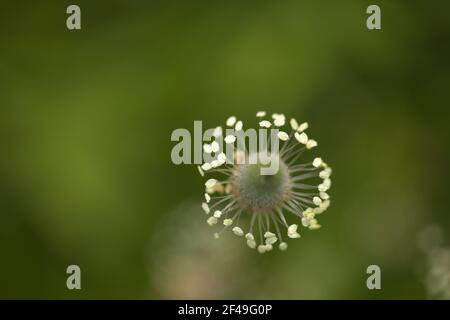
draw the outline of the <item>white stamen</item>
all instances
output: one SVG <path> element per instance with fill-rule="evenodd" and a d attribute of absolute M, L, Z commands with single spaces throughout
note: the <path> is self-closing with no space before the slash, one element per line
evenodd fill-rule
<path fill-rule="evenodd" d="M 203 147 L 204 152 L 210 154 L 212 152 L 212 148 L 210 144 L 204 144 Z"/>
<path fill-rule="evenodd" d="M 297 130 L 299 125 L 296 119 L 292 118 L 290 121 L 290 125 L 293 130 L 295 131 Z"/>
<path fill-rule="evenodd" d="M 315 196 L 314 198 L 313 196 L 313 203 L 318 206 L 319 205 L 322 203 L 322 199 L 319 197 Z"/>
<path fill-rule="evenodd" d="M 295 233 L 297 231 L 298 227 L 298 225 L 297 224 L 293 224 L 289 226 L 288 229 L 288 233 Z"/>
<path fill-rule="evenodd" d="M 208 188 L 212 188 L 216 185 L 218 181 L 215 179 L 210 179 L 205 182 L 205 186 Z"/>
<path fill-rule="evenodd" d="M 222 136 L 223 132 L 223 130 L 221 126 L 219 126 L 215 128 L 213 132 L 213 136 L 217 138 L 218 137 Z"/>
<path fill-rule="evenodd" d="M 278 127 L 284 126 L 285 124 L 285 118 L 284 116 L 282 117 L 278 117 L 274 119 L 274 125 Z"/>
<path fill-rule="evenodd" d="M 236 137 L 232 135 L 227 135 L 225 138 L 225 142 L 229 144 L 231 144 L 235 142 L 236 141 Z"/>
<path fill-rule="evenodd" d="M 216 222 L 218 221 L 216 217 L 212 216 L 208 218 L 207 221 L 208 225 L 212 226 L 218 223 Z"/>
<path fill-rule="evenodd" d="M 247 244 L 250 248 L 254 249 L 256 246 L 256 242 L 253 240 L 247 240 Z"/>
<path fill-rule="evenodd" d="M 314 139 L 309 139 L 306 144 L 306 148 L 309 149 L 311 149 L 317 146 L 318 145 L 317 141 L 313 140 Z"/>
<path fill-rule="evenodd" d="M 287 243 L 283 242 L 282 241 L 279 245 L 279 250 L 283 251 L 287 250 L 288 246 Z"/>
<path fill-rule="evenodd" d="M 256 117 L 259 117 L 260 118 L 265 116 L 266 114 L 266 112 L 264 111 L 260 111 L 256 113 Z"/>
<path fill-rule="evenodd" d="M 204 173 L 201 167 L 199 166 L 197 166 L 199 172 L 202 177 L 204 177 Z"/>
<path fill-rule="evenodd" d="M 223 164 L 223 162 L 222 164 L 219 160 L 215 159 L 217 160 L 213 160 L 211 163 L 211 167 L 213 168 L 216 168 Z"/>
<path fill-rule="evenodd" d="M 282 131 L 278 132 L 278 138 L 283 141 L 287 141 L 289 139 L 289 135 L 285 132 Z"/>
<path fill-rule="evenodd" d="M 307 122 L 303 122 L 305 123 L 300 124 L 297 129 L 298 132 L 302 132 L 305 131 L 308 127 L 309 126 Z"/>
<path fill-rule="evenodd" d="M 265 120 L 264 120 L 260 122 L 259 123 L 260 127 L 266 128 L 270 128 L 271 127 L 271 123 L 269 121 Z"/>
<path fill-rule="evenodd" d="M 239 227 L 238 228 L 237 226 L 232 229 L 232 230 L 234 234 L 238 236 L 242 236 L 244 235 L 244 231 Z"/>
<path fill-rule="evenodd" d="M 226 156 L 223 152 L 219 154 L 217 158 L 218 161 L 223 164 L 224 163 L 225 163 L 227 158 L 226 157 Z"/>
<path fill-rule="evenodd" d="M 318 157 L 314 159 L 312 163 L 313 166 L 317 168 L 322 165 L 323 162 L 321 158 Z"/>
<path fill-rule="evenodd" d="M 251 233 L 247 233 L 245 236 L 246 239 L 249 240 L 255 240 L 253 234 Z"/>
<path fill-rule="evenodd" d="M 291 238 L 295 239 L 296 238 L 300 238 L 300 234 L 297 232 L 298 226 L 297 224 L 293 224 L 288 227 L 288 237 Z"/>
<path fill-rule="evenodd" d="M 235 116 L 232 116 L 228 118 L 226 122 L 226 124 L 228 127 L 232 127 L 236 122 L 237 120 Z"/>
<path fill-rule="evenodd" d="M 208 204 L 204 202 L 202 204 L 202 208 L 205 213 L 208 214 L 209 214 L 210 210 Z"/>
<path fill-rule="evenodd" d="M 320 196 L 323 200 L 327 200 L 331 197 L 325 192 L 320 192 Z"/>
<path fill-rule="evenodd" d="M 302 144 L 306 144 L 308 140 L 308 138 L 305 132 L 300 133 L 296 132 L 294 135 L 298 142 Z"/>
<path fill-rule="evenodd" d="M 217 141 L 213 141 L 211 144 L 211 148 L 212 152 L 214 152 L 215 153 L 219 151 L 219 145 Z"/>
<path fill-rule="evenodd" d="M 200 167 L 205 171 L 207 171 L 211 169 L 212 167 L 210 163 L 205 163 Z"/>
<path fill-rule="evenodd" d="M 301 220 L 302 224 L 304 227 L 308 227 L 310 222 L 309 223 L 309 219 L 307 217 L 303 217 Z"/>
<path fill-rule="evenodd" d="M 277 236 L 273 233 L 268 231 L 266 233 L 265 231 L 264 237 L 267 238 L 275 237 Z"/>
<path fill-rule="evenodd" d="M 226 226 L 231 226 L 233 224 L 233 220 L 231 219 L 224 219 L 223 224 Z"/>
<path fill-rule="evenodd" d="M 310 224 L 309 229 L 312 230 L 316 230 L 322 227 L 320 226 L 322 225 L 317 224 L 317 221 L 315 221 L 315 223 Z"/>
<path fill-rule="evenodd" d="M 326 209 L 328 208 L 330 204 L 330 200 L 325 200 L 318 206 L 322 209 Z"/>
<path fill-rule="evenodd" d="M 327 168 L 325 169 L 321 171 L 320 170 L 319 176 L 320 178 L 325 179 L 329 178 L 331 173 L 330 170 L 326 170 L 330 168 Z"/>
<path fill-rule="evenodd" d="M 238 131 L 242 130 L 243 126 L 243 122 L 242 121 L 238 121 L 235 126 L 235 130 Z"/>

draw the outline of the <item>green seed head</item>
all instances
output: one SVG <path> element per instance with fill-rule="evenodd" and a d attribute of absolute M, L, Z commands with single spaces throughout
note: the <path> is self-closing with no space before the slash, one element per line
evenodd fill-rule
<path fill-rule="evenodd" d="M 259 162 L 255 164 L 247 164 L 236 166 L 232 182 L 232 189 L 234 194 L 238 200 L 241 207 L 254 212 L 267 212 L 272 210 L 289 197 L 291 190 L 291 183 L 288 169 L 284 162 L 280 161 L 279 171 L 273 175 L 261 175 L 261 169 L 265 166 Z"/>

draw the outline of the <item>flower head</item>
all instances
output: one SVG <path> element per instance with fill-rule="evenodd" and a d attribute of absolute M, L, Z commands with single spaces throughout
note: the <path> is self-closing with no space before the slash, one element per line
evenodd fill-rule
<path fill-rule="evenodd" d="M 278 165 L 278 171 L 269 175 L 262 174 L 262 169 L 268 164 L 263 161 L 259 151 L 255 153 L 239 147 L 238 133 L 243 131 L 243 122 L 232 116 L 225 122 L 228 127 L 235 127 L 230 134 L 228 128 L 226 134 L 220 130 L 214 137 L 223 139 L 226 145 L 232 148 L 232 161 L 213 142 L 205 146 L 203 150 L 209 154 L 215 154 L 216 158 L 199 166 L 201 174 L 214 175 L 205 182 L 206 195 L 202 205 L 204 213 L 208 214 L 207 223 L 211 226 L 221 226 L 222 230 L 215 233 L 215 239 L 226 229 L 231 229 L 236 236 L 243 237 L 249 247 L 263 253 L 270 251 L 276 246 L 283 251 L 289 247 L 284 238 L 296 239 L 301 237 L 299 226 L 314 230 L 321 228 L 316 218 L 330 206 L 330 197 L 328 191 L 331 186 L 331 168 L 319 157 L 315 157 L 308 161 L 298 162 L 303 153 L 317 147 L 318 143 L 309 137 L 305 131 L 309 126 L 307 122 L 300 123 L 294 119 L 287 121 L 283 114 L 273 114 L 271 119 L 264 119 L 266 113 L 260 110 L 257 114 L 260 129 L 275 130 L 276 134 L 264 139 L 277 139 L 277 150 L 272 149 L 272 144 L 264 140 L 265 151 L 276 158 Z M 241 161 L 252 158 L 257 160 L 253 162 Z"/>

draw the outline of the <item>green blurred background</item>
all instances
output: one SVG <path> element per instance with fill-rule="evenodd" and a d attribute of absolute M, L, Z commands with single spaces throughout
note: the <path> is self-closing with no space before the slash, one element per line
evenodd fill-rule
<path fill-rule="evenodd" d="M 450 219 L 448 215 L 449 166 L 448 129 L 449 122 L 450 24 L 448 3 L 435 1 L 194 1 L 75 1 L 1 1 L 0 12 L 0 298 L 79 299 L 105 298 L 148 299 L 193 298 L 354 299 L 431 298 L 426 281 L 430 269 L 427 254 L 417 246 L 424 229 L 433 224 L 442 239 L 439 246 L 449 247 Z M 213 242 L 200 207 L 203 195 L 203 181 L 194 166 L 175 166 L 170 162 L 171 132 L 177 128 L 193 128 L 193 120 L 203 120 L 205 128 L 223 124 L 228 115 L 236 115 L 248 125 L 260 109 L 310 122 L 310 133 L 320 142 L 317 151 L 333 168 L 332 206 L 321 218 L 322 230 L 304 233 L 302 239 L 290 242 L 289 251 L 260 255 L 246 248 L 242 241 L 231 236 Z M 82 31 L 66 30 L 66 6 L 76 3 L 82 8 Z M 66 290 L 66 266 L 77 263 L 82 269 L 82 290 Z M 382 290 L 369 291 L 366 287 L 366 268 L 373 263 L 382 268 Z M 369 31 L 366 27 L 366 7 L 372 3 L 381 6 L 382 30 Z"/>

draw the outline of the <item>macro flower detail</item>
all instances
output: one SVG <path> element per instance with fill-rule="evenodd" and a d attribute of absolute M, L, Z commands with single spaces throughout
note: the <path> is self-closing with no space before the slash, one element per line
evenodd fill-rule
<path fill-rule="evenodd" d="M 266 120 L 266 112 L 261 111 L 256 114 L 258 121 L 257 130 L 275 131 L 275 134 L 264 136 L 264 140 L 258 142 L 258 146 L 264 145 L 266 154 L 278 163 L 278 170 L 272 174 L 262 174 L 262 169 L 267 166 L 267 162 L 262 161 L 261 150 L 254 152 L 245 148 L 245 142 L 239 141 L 239 133 L 244 132 L 243 123 L 234 116 L 228 118 L 225 130 L 218 126 L 214 131 L 213 138 L 224 141 L 223 146 L 232 149 L 231 153 L 219 150 L 219 144 L 215 141 L 203 146 L 204 151 L 214 159 L 199 166 L 200 175 L 212 175 L 206 179 L 204 201 L 201 208 L 208 216 L 206 220 L 207 224 L 216 228 L 220 226 L 221 230 L 214 233 L 214 238 L 218 239 L 221 233 L 228 229 L 238 237 L 242 237 L 249 248 L 255 249 L 260 253 L 271 251 L 275 245 L 282 251 L 287 250 L 288 244 L 284 240 L 301 238 L 301 227 L 317 231 L 321 226 L 317 219 L 330 205 L 330 197 L 327 192 L 331 187 L 331 168 L 319 157 L 308 157 L 303 154 L 318 146 L 317 141 L 310 138 L 306 132 L 309 126 L 307 122 L 300 123 L 295 119 L 286 120 L 285 115 L 276 113 Z M 274 149 L 273 139 L 278 140 Z M 243 161 L 243 159 L 254 159 L 254 161 Z"/>

